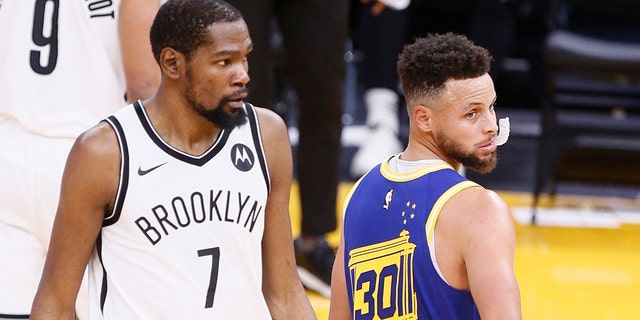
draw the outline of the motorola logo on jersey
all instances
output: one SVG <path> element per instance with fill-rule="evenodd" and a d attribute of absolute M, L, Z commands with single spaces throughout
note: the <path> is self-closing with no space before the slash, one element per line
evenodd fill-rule
<path fill-rule="evenodd" d="M 234 166 L 239 170 L 245 172 L 250 170 L 253 166 L 254 162 L 254 158 L 255 158 L 253 153 L 246 145 L 242 144 L 235 144 L 231 150 L 231 160 Z"/>

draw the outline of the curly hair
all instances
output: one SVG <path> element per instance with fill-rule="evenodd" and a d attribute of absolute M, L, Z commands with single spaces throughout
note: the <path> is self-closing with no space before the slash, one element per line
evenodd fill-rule
<path fill-rule="evenodd" d="M 153 54 L 156 60 L 159 61 L 161 51 L 166 47 L 170 47 L 183 54 L 189 59 L 192 52 L 202 45 L 208 42 L 207 30 L 212 24 L 220 22 L 233 22 L 244 19 L 237 9 L 226 2 L 221 0 L 170 0 L 161 6 L 155 17 L 150 30 L 150 38 Z"/>
<path fill-rule="evenodd" d="M 436 98 L 443 90 L 446 82 L 451 79 L 457 80 L 478 77 L 489 72 L 492 57 L 487 49 L 477 46 L 463 35 L 451 33 L 430 35 L 425 38 L 419 38 L 412 44 L 405 46 L 399 57 L 397 67 L 403 90 L 407 101 L 419 101 L 424 98 Z"/>

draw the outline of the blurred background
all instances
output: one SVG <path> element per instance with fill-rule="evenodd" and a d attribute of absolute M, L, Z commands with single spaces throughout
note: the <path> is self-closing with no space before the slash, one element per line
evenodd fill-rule
<path fill-rule="evenodd" d="M 444 2 L 412 0 L 409 7 L 410 31 L 406 41 L 433 33 L 452 32 L 463 33 L 491 51 L 495 59 L 492 72 L 498 98 L 496 108 L 497 118 L 510 117 L 511 133 L 509 143 L 499 148 L 499 166 L 491 173 L 483 176 L 469 171 L 467 176 L 491 189 L 534 193 L 538 179 L 546 178 L 540 192 L 639 198 L 640 192 L 640 81 L 640 0 L 593 1 L 518 0 L 510 1 L 488 0 L 452 0 Z M 355 45 L 358 34 L 352 31 L 345 57 L 347 71 L 343 116 L 341 180 L 354 181 L 360 176 L 351 174 L 349 169 L 353 155 L 367 136 L 367 107 L 363 100 L 363 80 L 359 70 L 364 63 L 361 51 Z M 289 87 L 284 73 L 278 73 L 279 95 L 274 105 L 288 123 L 294 149 L 297 143 L 297 117 L 295 92 Z M 567 61 L 579 61 L 567 72 L 586 73 L 586 77 L 567 80 L 557 86 L 550 78 L 552 59 L 560 60 L 553 51 L 561 51 Z M 542 143 L 543 138 L 574 135 L 553 127 L 556 116 L 587 133 L 552 149 Z M 406 142 L 408 127 L 405 107 L 400 101 L 398 109 L 400 141 Z M 562 48 L 551 48 L 547 42 L 559 33 L 567 37 L 560 39 Z M 537 167 L 546 157 L 554 157 L 546 170 Z M 574 91 L 559 98 L 558 93 L 567 87 Z M 282 68 L 286 68 L 286 56 L 280 56 Z M 278 47 L 278 38 L 275 34 L 273 46 Z M 589 72 L 596 79 L 590 81 Z M 569 116 L 560 113 L 566 110 Z"/>
<path fill-rule="evenodd" d="M 524 319 L 640 319 L 640 160 L 640 1 L 624 0 L 597 1 L 593 0 L 454 0 L 444 1 L 412 0 L 406 11 L 406 43 L 430 33 L 454 32 L 468 35 L 474 42 L 489 49 L 495 59 L 491 72 L 498 96 L 496 110 L 498 118 L 510 117 L 511 133 L 508 143 L 498 148 L 498 167 L 490 174 L 480 175 L 467 170 L 468 178 L 500 193 L 512 209 L 517 233 L 516 271 L 521 286 Z M 367 120 L 368 106 L 364 98 L 368 83 L 364 70 L 370 67 L 365 50 L 367 41 L 376 41 L 363 35 L 360 0 L 351 2 L 351 29 L 345 59 L 347 73 L 343 108 L 342 152 L 337 210 L 338 218 L 345 194 L 360 175 L 353 172 L 354 155 L 372 134 Z M 296 96 L 283 73 L 278 73 L 279 93 L 274 105 L 287 122 L 294 153 L 298 143 Z M 407 115 L 401 100 L 397 108 L 397 138 L 404 145 L 408 132 Z M 298 232 L 300 214 L 297 185 L 293 187 L 291 207 L 294 233 Z M 320 319 L 325 319 L 329 300 L 313 292 L 309 292 Z M 278 49 L 281 43 L 275 28 L 273 47 L 282 68 L 286 68 L 286 56 Z M 337 245 L 339 229 L 327 238 L 332 245 Z"/>

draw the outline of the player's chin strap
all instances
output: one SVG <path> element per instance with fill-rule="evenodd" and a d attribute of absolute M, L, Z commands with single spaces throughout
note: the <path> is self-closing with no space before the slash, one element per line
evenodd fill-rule
<path fill-rule="evenodd" d="M 499 128 L 498 135 L 495 137 L 494 142 L 497 146 L 500 146 L 506 143 L 508 140 L 510 132 L 510 126 L 509 117 L 505 117 L 498 120 L 498 124 Z"/>

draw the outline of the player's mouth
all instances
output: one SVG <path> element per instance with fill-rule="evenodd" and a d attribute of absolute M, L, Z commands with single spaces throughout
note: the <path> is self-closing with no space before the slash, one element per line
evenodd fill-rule
<path fill-rule="evenodd" d="M 496 151 L 497 147 L 497 146 L 493 141 L 493 139 L 488 142 L 482 145 L 481 145 L 480 149 L 486 152 L 490 153 Z"/>
<path fill-rule="evenodd" d="M 234 110 L 232 111 L 236 111 L 242 107 L 244 98 L 246 98 L 247 94 L 246 93 L 242 93 L 242 94 L 235 95 L 230 97 L 226 99 L 227 101 L 227 105 L 228 105 Z"/>

